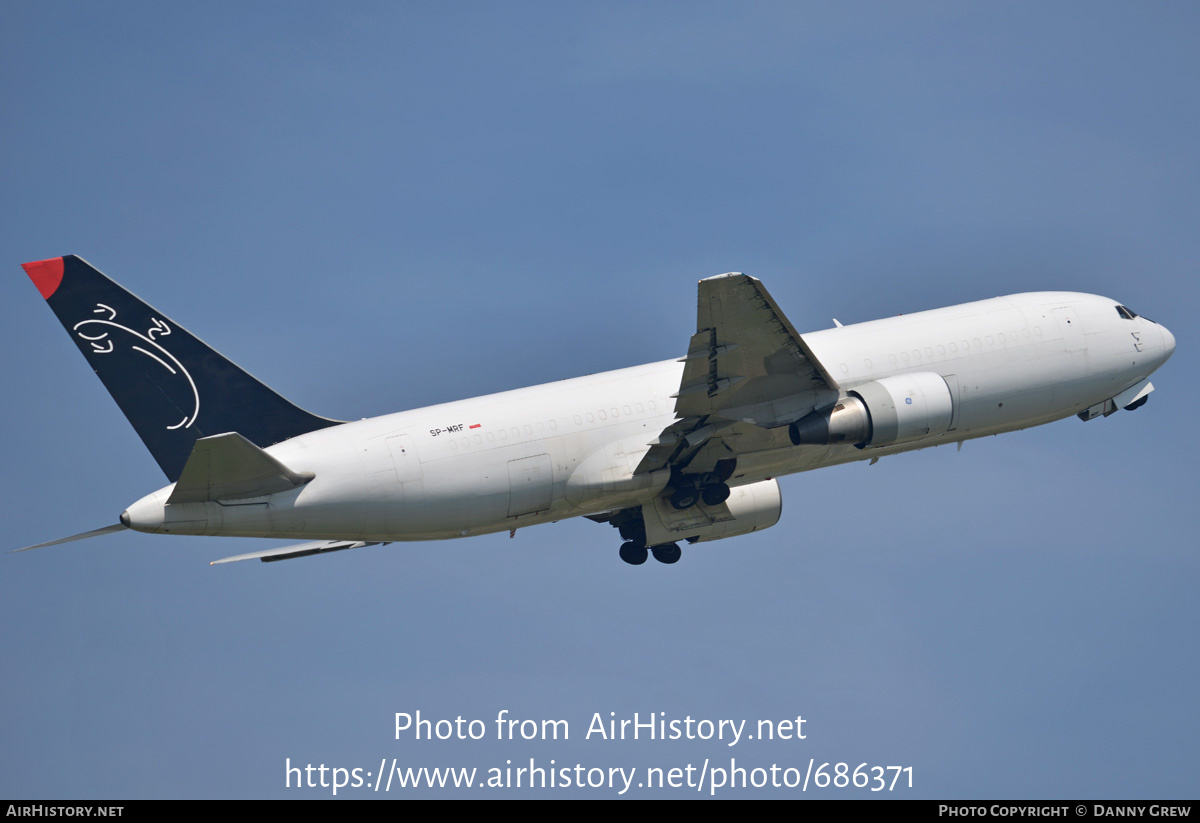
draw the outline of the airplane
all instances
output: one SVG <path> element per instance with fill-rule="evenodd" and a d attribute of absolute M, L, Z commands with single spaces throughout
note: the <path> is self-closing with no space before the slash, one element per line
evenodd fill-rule
<path fill-rule="evenodd" d="M 25 263 L 23 268 L 153 455 L 170 484 L 132 503 L 113 525 L 17 551 L 131 529 L 149 533 L 303 539 L 308 542 L 223 558 L 213 564 L 253 559 L 270 562 L 393 542 L 449 539 L 507 531 L 578 516 L 616 527 L 622 540 L 618 556 L 629 565 L 678 562 L 683 545 L 724 539 L 770 528 L 783 510 L 778 476 L 865 460 L 1022 429 L 1075 415 L 1086 421 L 1144 405 L 1154 388 L 1148 377 L 1172 356 L 1176 342 L 1169 330 L 1109 298 L 1072 292 L 1024 293 L 850 325 L 799 335 L 760 281 L 739 272 L 699 280 L 696 332 L 680 358 L 351 422 L 319 417 L 292 404 L 76 255 Z"/>

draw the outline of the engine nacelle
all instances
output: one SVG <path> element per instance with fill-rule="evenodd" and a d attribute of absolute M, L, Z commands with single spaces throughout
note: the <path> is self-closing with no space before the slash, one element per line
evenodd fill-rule
<path fill-rule="evenodd" d="M 683 511 L 676 511 L 664 497 L 657 497 L 653 504 L 645 504 L 641 507 L 646 534 L 646 545 L 661 545 L 686 539 L 691 542 L 711 541 L 744 534 L 768 528 L 776 524 L 781 514 L 782 500 L 778 483 L 774 478 L 758 482 L 732 487 L 730 497 L 721 505 L 710 507 L 699 504 Z"/>
<path fill-rule="evenodd" d="M 862 448 L 868 446 L 880 447 L 920 440 L 947 432 L 953 419 L 954 403 L 949 387 L 941 375 L 931 372 L 916 372 L 888 377 L 855 387 L 832 408 L 814 412 L 790 425 L 789 434 L 794 445 L 824 445 L 846 443 Z"/>

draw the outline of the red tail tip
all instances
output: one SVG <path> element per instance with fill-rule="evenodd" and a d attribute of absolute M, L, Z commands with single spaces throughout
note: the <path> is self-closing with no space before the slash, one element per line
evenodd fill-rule
<path fill-rule="evenodd" d="M 22 267 L 45 299 L 49 299 L 59 287 L 63 278 L 64 268 L 64 258 L 60 257 L 22 264 Z"/>

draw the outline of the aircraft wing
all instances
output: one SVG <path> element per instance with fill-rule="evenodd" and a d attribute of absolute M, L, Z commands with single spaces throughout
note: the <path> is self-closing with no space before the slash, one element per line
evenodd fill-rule
<path fill-rule="evenodd" d="M 674 465 L 688 466 L 702 449 L 710 446 L 711 462 L 736 455 L 751 446 L 762 447 L 776 440 L 761 430 L 785 426 L 813 410 L 835 403 L 839 393 L 837 383 L 812 352 L 759 280 L 741 273 L 729 273 L 699 281 L 697 331 L 690 341 L 679 390 L 675 396 L 677 421 L 662 432 L 639 465 L 637 472 L 647 472 Z"/>

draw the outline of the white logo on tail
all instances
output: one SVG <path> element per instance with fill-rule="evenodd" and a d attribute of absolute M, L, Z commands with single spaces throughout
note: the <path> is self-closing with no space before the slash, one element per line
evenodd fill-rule
<path fill-rule="evenodd" d="M 154 340 L 157 336 L 170 336 L 172 330 L 167 323 L 157 318 L 151 318 L 151 327 L 145 335 L 113 321 L 117 313 L 113 308 L 98 302 L 94 314 L 108 314 L 107 319 L 89 319 L 76 324 L 73 329 L 81 339 L 88 341 L 96 354 L 109 354 L 115 350 L 114 339 L 110 335 L 112 329 L 123 331 L 140 341 L 145 346 L 129 341 L 131 349 L 152 359 L 173 375 L 182 375 L 187 381 L 194 396 L 194 407 L 191 413 L 175 424 L 166 426 L 168 430 L 191 427 L 198 415 L 200 402 L 197 388 L 193 379 L 181 362 Z"/>

